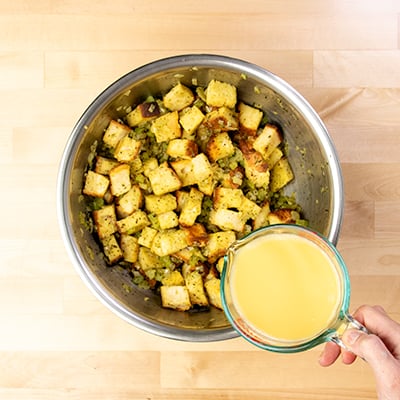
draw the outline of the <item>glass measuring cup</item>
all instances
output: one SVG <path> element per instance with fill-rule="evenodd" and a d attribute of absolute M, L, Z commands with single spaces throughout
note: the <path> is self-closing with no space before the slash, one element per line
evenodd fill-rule
<path fill-rule="evenodd" d="M 288 224 L 279 224 L 261 228 L 236 241 L 228 250 L 225 256 L 221 282 L 221 294 L 224 311 L 233 327 L 240 335 L 253 344 L 263 349 L 285 353 L 304 351 L 328 341 L 332 341 L 345 348 L 341 338 L 346 329 L 353 328 L 369 332 L 348 313 L 350 298 L 350 280 L 344 261 L 334 245 L 321 235 L 305 227 Z M 262 268 L 267 269 L 265 262 L 272 268 L 280 268 L 286 279 L 274 281 L 263 276 L 254 276 L 254 290 L 246 293 L 244 298 L 240 288 L 248 277 L 242 274 L 256 271 L 250 263 L 254 264 L 255 244 L 266 243 L 267 239 L 279 239 L 281 252 L 289 253 L 294 249 L 292 240 L 300 241 L 321 256 L 318 260 L 323 262 L 324 266 L 329 269 L 330 279 L 334 280 L 334 296 L 330 295 L 329 316 L 315 331 L 303 337 L 285 337 L 268 333 L 259 323 L 268 309 L 275 312 L 278 321 L 283 321 L 287 332 L 298 330 L 299 324 L 305 327 L 315 322 L 316 316 L 313 306 L 301 311 L 301 319 L 291 323 L 291 318 L 286 318 L 279 304 L 284 300 L 286 306 L 296 309 L 306 295 L 308 290 L 313 293 L 313 301 L 318 309 L 317 301 L 323 303 L 327 295 L 323 290 L 324 286 L 315 277 L 315 270 L 307 268 L 311 261 L 300 252 L 288 258 L 295 269 L 287 269 L 282 260 L 280 265 L 273 265 L 272 260 L 268 260 L 272 253 L 271 247 L 268 254 L 260 253 L 256 262 Z M 251 302 L 247 302 L 248 310 L 244 306 L 244 300 L 263 299 L 263 293 L 269 291 L 277 294 L 276 300 L 269 295 L 267 305 L 262 301 L 253 306 Z M 286 304 L 286 297 L 293 299 Z M 314 273 L 307 277 L 306 273 Z M 303 293 L 296 297 L 295 293 Z M 259 320 L 254 319 L 255 314 Z M 314 266 L 319 268 L 318 263 Z M 267 290 L 267 280 L 269 285 Z"/>

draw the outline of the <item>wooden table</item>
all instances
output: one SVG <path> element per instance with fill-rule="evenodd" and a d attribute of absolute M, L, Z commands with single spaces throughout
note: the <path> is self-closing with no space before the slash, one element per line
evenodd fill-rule
<path fill-rule="evenodd" d="M 364 303 L 381 304 L 395 319 L 400 320 L 400 74 L 399 27 L 400 1 L 382 0 L 256 0 L 219 2 L 214 0 L 191 1 L 73 0 L 0 1 L 0 226 L 0 398 L 10 400 L 101 399 L 252 399 L 375 399 L 373 376 L 367 364 L 361 361 L 352 366 L 337 364 L 327 369 L 321 368 L 317 361 L 322 347 L 300 354 L 282 355 L 261 351 L 240 339 L 204 344 L 182 343 L 144 333 L 118 318 L 101 304 L 80 280 L 68 257 L 60 236 L 56 213 L 56 181 L 59 160 L 72 127 L 86 107 L 101 90 L 123 74 L 149 61 L 175 54 L 209 52 L 237 57 L 259 64 L 284 78 L 304 95 L 321 115 L 336 145 L 343 168 L 346 198 L 343 228 L 338 246 L 349 267 L 353 289 L 351 310 Z"/>

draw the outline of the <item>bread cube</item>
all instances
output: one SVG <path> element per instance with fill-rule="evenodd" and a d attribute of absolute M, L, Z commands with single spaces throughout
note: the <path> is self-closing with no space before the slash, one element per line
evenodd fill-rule
<path fill-rule="evenodd" d="M 221 287 L 220 279 L 219 279 L 215 277 L 205 281 L 204 285 L 210 304 L 217 308 L 222 310 L 223 309 L 220 291 L 220 285 Z"/>
<path fill-rule="evenodd" d="M 228 131 L 237 130 L 239 126 L 238 118 L 236 114 L 233 110 L 226 107 L 221 107 L 206 114 L 204 121 L 204 125 L 208 127 L 214 131 Z"/>
<path fill-rule="evenodd" d="M 172 194 L 165 194 L 160 196 L 154 195 L 149 195 L 145 196 L 145 207 L 148 212 L 156 214 L 161 214 L 166 212 L 175 210 L 177 207 L 177 201 L 176 197 Z"/>
<path fill-rule="evenodd" d="M 242 145 L 241 148 L 243 156 L 244 161 L 245 173 L 246 177 L 258 188 L 263 187 L 268 187 L 270 178 L 270 174 L 267 162 L 265 161 L 260 153 L 254 150 L 250 149 L 246 147 L 248 145 Z"/>
<path fill-rule="evenodd" d="M 223 106 L 234 109 L 237 101 L 237 92 L 236 87 L 230 84 L 212 79 L 208 85 L 206 91 L 206 101 L 207 105 L 215 107 L 223 107 Z"/>
<path fill-rule="evenodd" d="M 177 229 L 172 229 L 158 232 L 153 241 L 151 251 L 160 257 L 173 254 L 184 248 L 188 245 L 187 241 L 186 234 L 183 230 Z"/>
<path fill-rule="evenodd" d="M 166 152 L 170 157 L 177 158 L 192 158 L 198 154 L 198 148 L 196 142 L 188 139 L 172 139 L 168 144 Z"/>
<path fill-rule="evenodd" d="M 187 200 L 181 209 L 179 219 L 179 224 L 185 227 L 192 226 L 195 222 L 196 218 L 200 215 L 202 205 L 203 193 L 196 189 L 197 188 L 192 187 L 190 191 L 189 196 Z"/>
<path fill-rule="evenodd" d="M 173 87 L 163 98 L 163 103 L 169 110 L 174 111 L 179 111 L 191 105 L 195 99 L 194 95 L 190 89 L 179 82 L 178 84 Z"/>
<path fill-rule="evenodd" d="M 109 174 L 110 182 L 110 188 L 112 196 L 120 196 L 127 192 L 131 189 L 130 170 L 130 166 L 127 164 L 120 164 L 112 169 Z"/>
<path fill-rule="evenodd" d="M 202 224 L 198 223 L 196 223 L 189 227 L 184 227 L 180 228 L 186 233 L 186 240 L 188 244 L 188 246 L 193 246 L 202 247 L 206 245 L 208 240 L 208 234 L 205 228 Z"/>
<path fill-rule="evenodd" d="M 124 218 L 128 216 L 139 209 L 140 209 L 143 203 L 143 193 L 138 185 L 133 185 L 129 191 L 124 194 L 116 200 L 116 208 L 119 218 Z"/>
<path fill-rule="evenodd" d="M 189 293 L 190 300 L 192 305 L 205 306 L 209 306 L 208 300 L 204 288 L 202 276 L 196 271 L 188 273 L 185 277 L 185 283 Z"/>
<path fill-rule="evenodd" d="M 136 108 L 128 114 L 126 118 L 129 126 L 134 127 L 151 120 L 159 116 L 160 114 L 160 110 L 159 106 L 157 102 L 146 102 L 139 104 Z"/>
<path fill-rule="evenodd" d="M 200 125 L 204 119 L 206 117 L 205 116 L 202 112 L 197 106 L 194 106 L 184 111 L 180 116 L 179 122 L 184 130 L 185 133 L 189 135 L 193 134 Z"/>
<path fill-rule="evenodd" d="M 83 190 L 84 194 L 89 196 L 102 198 L 106 193 L 110 183 L 109 179 L 103 175 L 89 170 L 87 173 Z"/>
<path fill-rule="evenodd" d="M 124 163 L 128 163 L 132 161 L 136 158 L 139 153 L 141 146 L 141 142 L 132 138 L 127 135 L 120 140 L 115 148 L 114 157 L 120 162 Z"/>
<path fill-rule="evenodd" d="M 95 224 L 97 233 L 100 239 L 103 239 L 111 235 L 117 231 L 116 221 L 117 221 L 116 217 L 115 208 L 113 204 L 104 206 L 104 207 L 98 210 L 93 211 L 92 216 L 93 214 L 93 219 Z"/>
<path fill-rule="evenodd" d="M 158 160 L 155 158 L 148 158 L 143 164 L 143 174 L 147 177 L 148 177 L 151 171 L 155 170 L 158 166 Z"/>
<path fill-rule="evenodd" d="M 222 208 L 234 208 L 239 209 L 241 206 L 243 201 L 244 195 L 241 189 L 234 189 L 221 187 L 217 187 L 214 191 L 213 196 L 213 205 L 215 209 Z"/>
<path fill-rule="evenodd" d="M 204 249 L 204 254 L 208 259 L 209 262 L 212 263 L 216 261 L 220 257 L 224 256 L 228 248 L 236 239 L 236 235 L 234 231 L 223 231 L 209 234 L 208 240 L 207 244 Z"/>
<path fill-rule="evenodd" d="M 162 264 L 160 258 L 149 249 L 145 247 L 139 247 L 138 259 L 138 263 L 140 267 L 143 271 L 147 271 L 151 269 L 153 269 L 162 268 Z"/>
<path fill-rule="evenodd" d="M 161 280 L 161 284 L 167 286 L 183 286 L 185 285 L 185 281 L 180 271 L 176 270 L 172 270 L 174 271 L 168 271 L 166 272 Z"/>
<path fill-rule="evenodd" d="M 161 286 L 160 291 L 161 296 L 162 306 L 166 308 L 171 308 L 180 311 L 186 311 L 191 308 L 191 304 L 188 289 L 184 286 L 167 286 L 163 285 L 165 286 Z"/>
<path fill-rule="evenodd" d="M 96 159 L 95 167 L 94 171 L 99 174 L 105 175 L 109 175 L 109 173 L 112 169 L 118 165 L 118 162 L 114 160 L 100 156 L 97 156 Z"/>
<path fill-rule="evenodd" d="M 209 222 L 219 227 L 220 229 L 228 231 L 231 230 L 241 232 L 244 230 L 245 221 L 242 212 L 219 208 L 221 209 L 213 210 L 210 213 Z"/>
<path fill-rule="evenodd" d="M 207 157 L 204 153 L 201 153 L 192 159 L 193 175 L 196 182 L 198 183 L 202 182 L 207 179 L 213 175 L 213 171 L 210 163 Z"/>
<path fill-rule="evenodd" d="M 139 237 L 138 240 L 139 245 L 149 248 L 151 248 L 152 243 L 155 237 L 158 232 L 157 230 L 151 227 L 148 226 L 143 228 Z"/>
<path fill-rule="evenodd" d="M 126 234 L 130 235 L 140 231 L 145 227 L 150 225 L 150 222 L 145 212 L 141 210 L 137 210 L 132 214 L 127 217 L 117 221 L 116 223 L 118 231 L 122 234 Z"/>
<path fill-rule="evenodd" d="M 252 225 L 254 230 L 269 225 L 268 216 L 270 212 L 270 207 L 269 202 L 265 202 L 262 206 L 260 211 L 258 215 L 254 218 L 253 223 Z"/>
<path fill-rule="evenodd" d="M 178 226 L 178 217 L 174 211 L 168 211 L 158 215 L 158 220 L 160 228 L 164 230 L 172 228 Z"/>
<path fill-rule="evenodd" d="M 240 204 L 239 210 L 242 212 L 244 221 L 246 221 L 249 219 L 255 219 L 261 211 L 261 207 L 258 204 L 244 196 L 243 195 L 241 206 Z"/>
<path fill-rule="evenodd" d="M 103 136 L 103 140 L 105 144 L 114 149 L 122 138 L 126 136 L 130 133 L 131 129 L 127 126 L 117 121 L 113 120 L 111 120 Z"/>
<path fill-rule="evenodd" d="M 262 155 L 264 159 L 268 159 L 268 158 L 275 149 L 282 141 L 282 137 L 277 126 L 267 124 L 263 129 L 261 133 L 256 138 L 253 143 L 253 148 L 257 151 Z"/>
<path fill-rule="evenodd" d="M 279 160 L 275 165 L 271 171 L 271 175 L 270 190 L 273 192 L 277 192 L 285 186 L 294 179 L 294 175 L 290 165 L 286 157 Z"/>
<path fill-rule="evenodd" d="M 162 195 L 171 192 L 175 191 L 181 188 L 182 184 L 180 180 L 174 170 L 169 167 L 167 162 L 165 162 L 159 166 L 155 169 L 150 171 L 148 176 L 153 191 L 155 195 Z"/>
<path fill-rule="evenodd" d="M 207 156 L 211 162 L 215 162 L 220 159 L 226 157 L 232 156 L 235 152 L 235 148 L 229 136 L 226 132 L 220 132 L 222 133 L 213 134 L 208 142 L 206 149 Z"/>
<path fill-rule="evenodd" d="M 173 139 L 181 137 L 181 127 L 179 123 L 179 116 L 177 111 L 173 111 L 165 114 L 152 121 L 151 132 L 155 135 L 157 143 L 159 143 L 172 140 Z"/>
<path fill-rule="evenodd" d="M 129 235 L 123 234 L 120 237 L 120 245 L 122 252 L 123 257 L 126 262 L 135 263 L 138 259 L 139 250 L 139 246 L 138 239 L 135 237 Z"/>
<path fill-rule="evenodd" d="M 203 194 L 210 196 L 212 195 L 216 184 L 217 183 L 213 176 L 209 176 L 209 177 L 201 181 L 199 181 L 197 182 L 198 188 Z"/>
<path fill-rule="evenodd" d="M 193 185 L 197 182 L 196 179 L 195 175 L 193 173 L 193 166 L 192 159 L 182 159 L 170 162 L 170 164 L 173 169 L 176 173 L 180 180 L 182 184 L 182 187 L 187 186 Z"/>
<path fill-rule="evenodd" d="M 104 253 L 107 259 L 110 264 L 114 264 L 123 258 L 123 254 L 114 235 L 109 235 L 111 236 L 104 237 L 101 241 Z"/>
<path fill-rule="evenodd" d="M 268 222 L 270 225 L 275 224 L 280 224 L 295 223 L 300 217 L 298 213 L 298 212 L 288 209 L 280 209 L 269 213 L 267 219 L 268 217 Z"/>
<path fill-rule="evenodd" d="M 268 157 L 267 160 L 266 160 L 270 170 L 274 167 L 277 162 L 284 156 L 282 150 L 278 147 L 276 147 Z"/>
<path fill-rule="evenodd" d="M 238 104 L 239 116 L 239 124 L 241 132 L 250 135 L 255 135 L 257 131 L 263 117 L 263 112 L 255 107 L 252 107 L 242 102 Z"/>

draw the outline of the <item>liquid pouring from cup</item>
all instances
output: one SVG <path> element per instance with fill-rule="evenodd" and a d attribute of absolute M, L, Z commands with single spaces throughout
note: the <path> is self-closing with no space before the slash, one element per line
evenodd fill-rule
<path fill-rule="evenodd" d="M 345 348 L 341 338 L 346 329 L 353 328 L 369 332 L 348 313 L 350 298 L 350 279 L 343 259 L 333 244 L 320 234 L 302 226 L 287 224 L 278 224 L 261 228 L 238 240 L 229 248 L 225 257 L 221 285 L 222 302 L 225 313 L 233 327 L 240 335 L 253 344 L 263 349 L 277 352 L 288 353 L 303 351 L 328 341 L 332 341 Z"/>

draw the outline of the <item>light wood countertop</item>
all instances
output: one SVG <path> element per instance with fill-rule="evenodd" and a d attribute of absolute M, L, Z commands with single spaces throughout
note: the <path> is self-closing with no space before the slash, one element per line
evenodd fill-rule
<path fill-rule="evenodd" d="M 351 310 L 365 303 L 382 305 L 395 319 L 400 320 L 400 69 L 399 30 L 400 0 L 266 0 L 198 1 L 72 0 L 0 1 L 0 181 L 2 187 L 0 201 L 0 399 L 11 400 L 94 399 L 98 400 L 147 399 L 227 399 L 231 400 L 278 399 L 364 400 L 376 398 L 372 372 L 362 360 L 349 367 L 340 363 L 324 370 L 317 362 L 322 346 L 301 354 L 283 355 L 261 351 L 241 339 L 199 344 L 177 342 L 147 334 L 121 320 L 102 305 L 81 281 L 68 257 L 60 236 L 56 213 L 56 182 L 59 160 L 72 127 L 95 96 L 121 75 L 149 61 L 176 54 L 206 52 L 237 57 L 260 65 L 281 76 L 308 99 L 323 119 L 336 145 L 343 169 L 346 199 L 343 226 L 338 246 L 348 265 L 352 283 Z"/>

